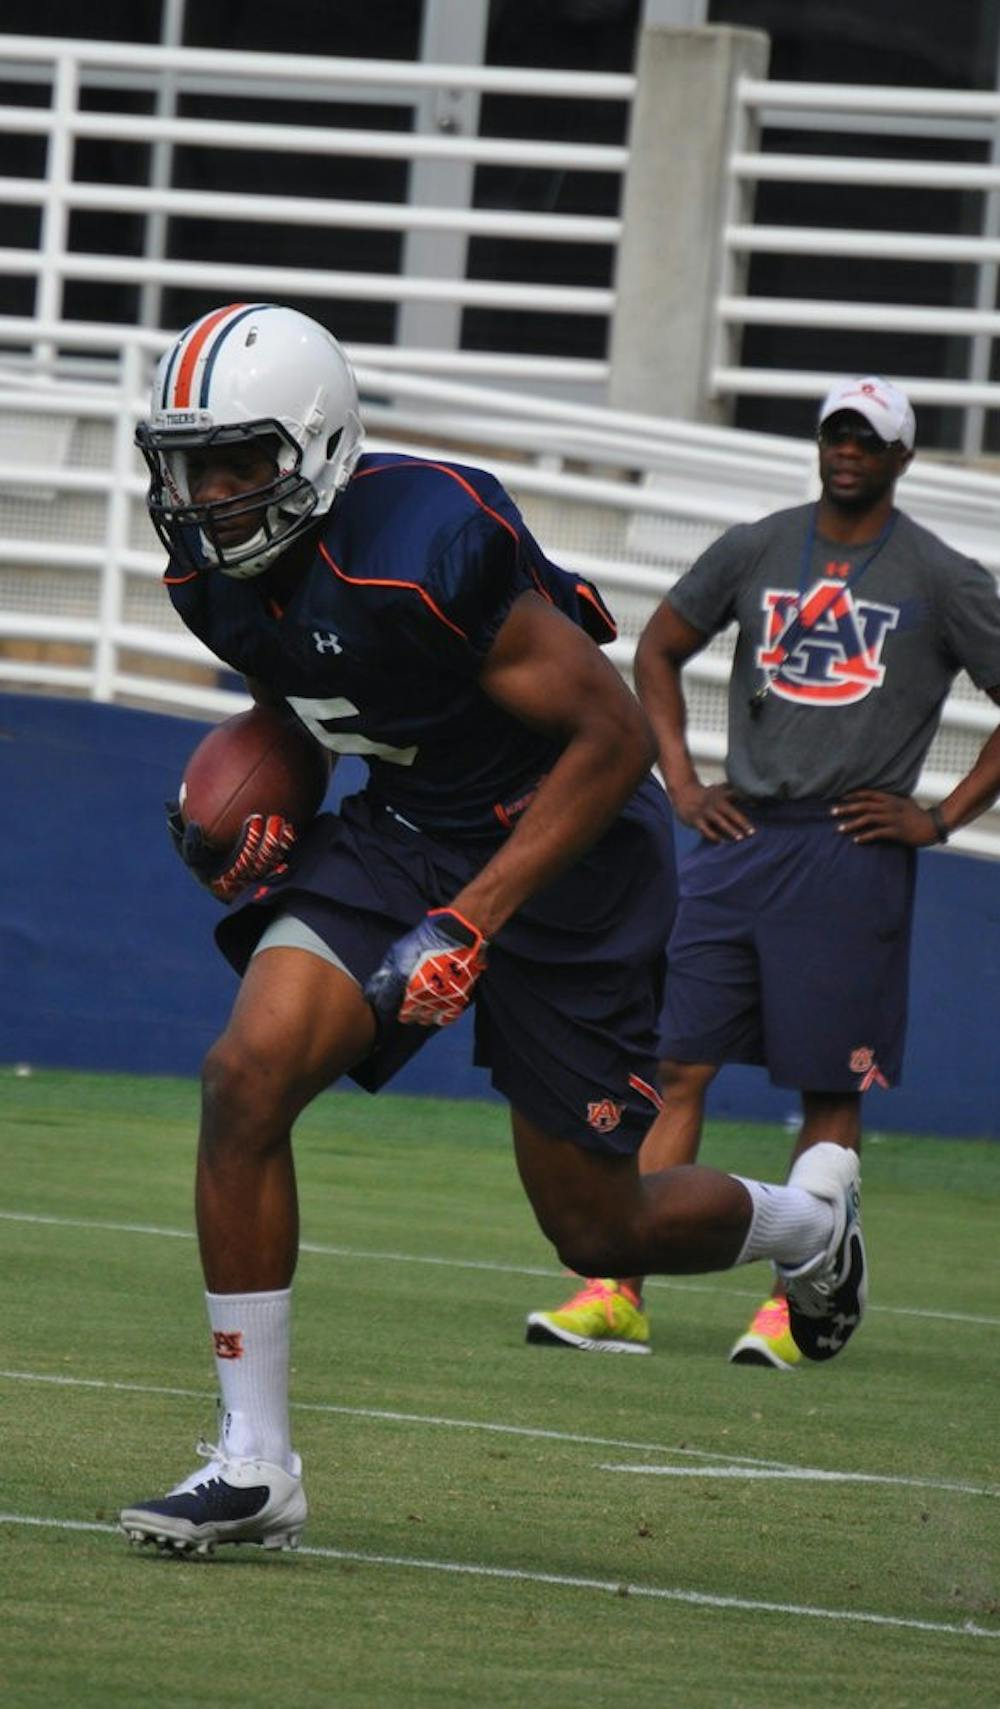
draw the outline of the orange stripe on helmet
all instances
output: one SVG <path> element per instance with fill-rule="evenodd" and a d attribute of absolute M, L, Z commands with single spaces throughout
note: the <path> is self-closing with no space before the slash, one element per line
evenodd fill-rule
<path fill-rule="evenodd" d="M 168 401 L 167 407 L 184 408 L 190 406 L 192 382 L 198 359 L 209 337 L 224 319 L 236 310 L 244 307 L 244 303 L 235 303 L 226 306 L 206 316 L 198 325 L 182 357 L 175 385 L 172 404 Z"/>

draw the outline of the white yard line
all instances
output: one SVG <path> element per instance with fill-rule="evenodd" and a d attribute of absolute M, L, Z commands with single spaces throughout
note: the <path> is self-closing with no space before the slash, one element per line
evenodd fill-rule
<path fill-rule="evenodd" d="M 300 1245 L 301 1252 L 351 1261 L 421 1265 L 556 1280 L 572 1285 L 565 1272 L 550 1268 L 451 1258 L 442 1256 L 379 1251 L 337 1246 L 303 1240 Z M 194 1231 L 137 1223 L 75 1218 L 0 1210 L 0 1221 L 13 1222 L 114 1233 L 121 1233 L 188 1241 L 195 1240 Z M 870 1313 L 1000 1328 L 1000 1317 L 920 1308 L 893 1307 L 875 1304 L 868 1307 Z M 751 1291 L 719 1285 L 718 1281 L 701 1283 L 665 1277 L 651 1277 L 646 1284 L 648 1288 L 716 1295 L 721 1298 L 760 1300 L 760 1286 Z"/>
<path fill-rule="evenodd" d="M 644 1464 L 600 1463 L 598 1467 L 601 1471 L 639 1475 L 673 1477 L 692 1477 L 709 1479 L 780 1480 L 904 1486 L 995 1498 L 1000 1498 L 1000 1486 L 995 1487 L 923 1478 L 849 1471 L 833 1471 L 810 1467 L 748 1465 L 730 1455 L 728 1464 L 708 1466 L 667 1466 Z"/>
<path fill-rule="evenodd" d="M 504 1423 L 492 1420 L 475 1420 L 328 1403 L 292 1402 L 292 1410 L 430 1428 L 474 1432 L 591 1447 L 657 1454 L 706 1463 L 702 1466 L 676 1468 L 676 1475 L 713 1476 L 714 1462 L 721 1462 L 721 1476 L 737 1476 L 743 1467 L 747 1477 L 804 1478 L 880 1483 L 901 1488 L 931 1489 L 991 1498 L 1000 1497 L 1000 1487 L 900 1475 L 830 1472 L 777 1461 L 661 1443 L 641 1442 Z M 103 1379 L 88 1379 L 56 1373 L 39 1373 L 0 1368 L 0 1380 L 66 1387 L 190 1399 L 214 1406 L 215 1392 Z M 668 1473 L 675 1468 L 613 1465 L 601 1469 Z"/>
<path fill-rule="evenodd" d="M 970 1620 L 960 1623 L 924 1620 L 860 1610 L 839 1609 L 728 1596 L 674 1587 L 640 1585 L 631 1582 L 540 1572 L 527 1569 L 492 1566 L 486 1563 L 445 1561 L 306 1546 L 297 1551 L 303 1556 L 372 1566 L 387 1567 L 580 1590 L 683 1604 L 722 1611 L 759 1612 L 784 1616 L 792 1615 L 850 1625 L 863 1625 L 974 1639 L 1000 1639 L 1000 1629 L 986 1628 Z M 116 1525 L 0 1513 L 0 1524 L 121 1536 Z"/>

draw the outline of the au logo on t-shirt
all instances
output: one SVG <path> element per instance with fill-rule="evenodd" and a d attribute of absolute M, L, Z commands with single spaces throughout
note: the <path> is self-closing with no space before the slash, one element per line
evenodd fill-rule
<path fill-rule="evenodd" d="M 756 664 L 769 674 L 770 692 L 784 699 L 814 705 L 843 705 L 862 700 L 884 681 L 885 667 L 881 659 L 887 635 L 899 624 L 899 607 L 857 598 L 842 581 L 824 577 L 817 580 L 804 596 L 787 589 L 765 588 L 762 597 L 765 642 L 756 649 Z"/>

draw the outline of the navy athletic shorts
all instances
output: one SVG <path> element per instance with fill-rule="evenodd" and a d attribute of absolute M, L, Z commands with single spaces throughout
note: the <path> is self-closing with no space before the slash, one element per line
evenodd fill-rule
<path fill-rule="evenodd" d="M 899 1082 L 906 1031 L 910 943 L 916 868 L 915 850 L 896 843 L 857 844 L 836 829 L 828 801 L 744 804 L 757 833 L 744 841 L 713 844 L 702 838 L 680 863 L 678 912 L 668 948 L 669 973 L 659 1043 L 663 1059 L 711 1064 L 732 1062 L 766 1065 L 774 1085 L 802 1090 L 846 1093 Z"/>
<path fill-rule="evenodd" d="M 598 1151 L 629 1154 L 637 1150 L 658 1108 L 656 1045 L 667 937 L 677 903 L 672 824 L 665 796 L 657 784 L 647 779 L 600 842 L 568 871 L 522 906 L 493 939 L 475 998 L 475 1058 L 510 1104 L 547 1132 Z M 403 823 L 373 797 L 365 793 L 346 798 L 337 814 L 322 814 L 301 838 L 286 874 L 261 888 L 224 918 L 215 932 L 219 947 L 241 975 L 261 934 L 276 913 L 288 913 L 310 925 L 363 985 L 393 941 L 418 923 L 428 909 L 446 905 L 492 855 L 496 842 L 445 844 Z M 377 1091 L 437 1030 L 396 1024 L 384 1029 L 376 1048 L 350 1075 L 365 1090 Z"/>

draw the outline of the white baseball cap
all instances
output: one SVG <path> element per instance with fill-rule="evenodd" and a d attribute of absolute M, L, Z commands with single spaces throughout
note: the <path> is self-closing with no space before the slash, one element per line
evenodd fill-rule
<path fill-rule="evenodd" d="M 877 375 L 841 381 L 833 387 L 823 403 L 818 417 L 820 425 L 838 411 L 849 410 L 860 413 L 887 443 L 901 442 L 906 449 L 913 449 L 915 438 L 915 416 L 911 405 L 903 390 Z"/>

